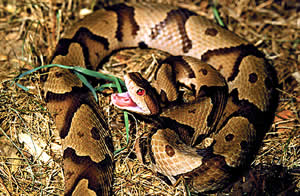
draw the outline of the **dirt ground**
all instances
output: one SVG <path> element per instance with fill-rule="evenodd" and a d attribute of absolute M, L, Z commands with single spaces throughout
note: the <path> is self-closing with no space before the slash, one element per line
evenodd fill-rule
<path fill-rule="evenodd" d="M 27 93 L 11 81 L 21 73 L 47 63 L 47 59 L 53 51 L 57 42 L 66 28 L 86 14 L 109 4 L 120 1 L 71 0 L 67 1 L 59 0 L 1 0 L 0 6 L 0 126 L 0 195 L 59 195 L 63 193 L 62 159 L 59 139 L 55 133 L 55 126 L 43 100 L 43 93 L 40 87 L 40 80 L 42 73 L 36 72 L 21 79 L 19 83 L 30 89 Z M 295 195 L 300 193 L 300 136 L 299 117 L 300 95 L 299 91 L 300 75 L 299 69 L 300 51 L 300 3 L 295 0 L 269 0 L 265 1 L 243 0 L 236 1 L 230 0 L 209 1 L 193 0 L 188 1 L 172 0 L 165 1 L 157 0 L 154 2 L 166 2 L 188 8 L 213 20 L 214 16 L 212 6 L 216 8 L 227 28 L 248 40 L 263 52 L 276 69 L 279 81 L 278 90 L 280 94 L 279 105 L 272 128 L 266 135 L 260 150 L 249 171 L 245 172 L 242 178 L 224 190 L 211 195 Z M 116 155 L 115 160 L 116 166 L 113 189 L 114 195 L 183 195 L 188 193 L 182 182 L 175 187 L 166 184 L 136 160 L 132 149 L 135 138 L 134 131 L 131 131 L 127 148 Z M 107 90 L 99 96 L 112 131 L 115 149 L 119 149 L 126 145 L 122 114 L 110 108 L 108 95 L 112 90 Z M 144 127 L 143 122 L 136 122 L 134 117 L 130 117 L 130 122 L 135 126 Z"/>

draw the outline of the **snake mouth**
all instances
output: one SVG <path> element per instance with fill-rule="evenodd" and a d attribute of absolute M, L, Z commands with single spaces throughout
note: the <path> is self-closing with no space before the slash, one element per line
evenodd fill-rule
<path fill-rule="evenodd" d="M 143 114 L 144 112 L 133 100 L 128 92 L 123 92 L 125 93 L 115 93 L 111 95 L 111 100 L 112 104 L 121 109 L 123 109 L 134 112 L 138 113 L 142 113 Z"/>

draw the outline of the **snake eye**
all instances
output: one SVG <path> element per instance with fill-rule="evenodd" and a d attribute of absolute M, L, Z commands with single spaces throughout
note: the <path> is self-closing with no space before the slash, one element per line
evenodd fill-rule
<path fill-rule="evenodd" d="M 143 96 L 145 94 L 145 90 L 141 88 L 139 89 L 138 89 L 136 93 L 138 94 L 136 95 Z"/>

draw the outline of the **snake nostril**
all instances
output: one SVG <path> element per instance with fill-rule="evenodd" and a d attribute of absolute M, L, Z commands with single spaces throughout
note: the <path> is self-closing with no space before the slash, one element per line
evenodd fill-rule
<path fill-rule="evenodd" d="M 175 155 L 175 151 L 174 151 L 173 147 L 169 146 L 171 145 L 166 145 L 165 147 L 165 151 L 168 156 L 171 157 Z"/>
<path fill-rule="evenodd" d="M 234 137 L 234 135 L 233 134 L 229 134 L 227 135 L 226 135 L 225 139 L 228 143 L 228 141 L 232 141 Z"/>

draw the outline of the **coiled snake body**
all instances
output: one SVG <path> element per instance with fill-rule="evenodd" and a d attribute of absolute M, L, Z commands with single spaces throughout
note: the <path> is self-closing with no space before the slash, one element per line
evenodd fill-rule
<path fill-rule="evenodd" d="M 168 177 L 172 184 L 182 175 L 185 179 L 192 191 L 199 192 L 216 190 L 225 186 L 236 173 L 246 166 L 254 155 L 260 141 L 272 122 L 277 102 L 277 95 L 275 89 L 277 82 L 275 72 L 257 49 L 243 39 L 208 20 L 188 10 L 167 5 L 151 4 L 119 4 L 95 12 L 74 25 L 59 42 L 51 61 L 52 63 L 83 67 L 95 70 L 101 68 L 101 61 L 113 51 L 123 48 L 142 46 L 163 50 L 176 55 L 165 60 L 157 70 L 153 84 L 154 88 L 137 73 L 130 73 L 125 77 L 129 94 L 117 94 L 112 96 L 113 103 L 118 106 L 142 114 L 142 107 L 148 108 L 146 114 L 158 119 L 162 124 L 146 138 L 141 138 L 136 146 L 137 157 L 146 164 L 151 164 L 154 170 Z M 113 149 L 109 131 L 97 104 L 89 92 L 75 75 L 69 71 L 52 67 L 44 84 L 47 106 L 55 118 L 57 129 L 62 140 L 66 194 L 88 194 L 109 195 L 112 184 L 113 162 Z M 178 88 L 181 84 L 194 92 L 195 100 L 180 105 L 176 104 L 180 96 Z"/>

